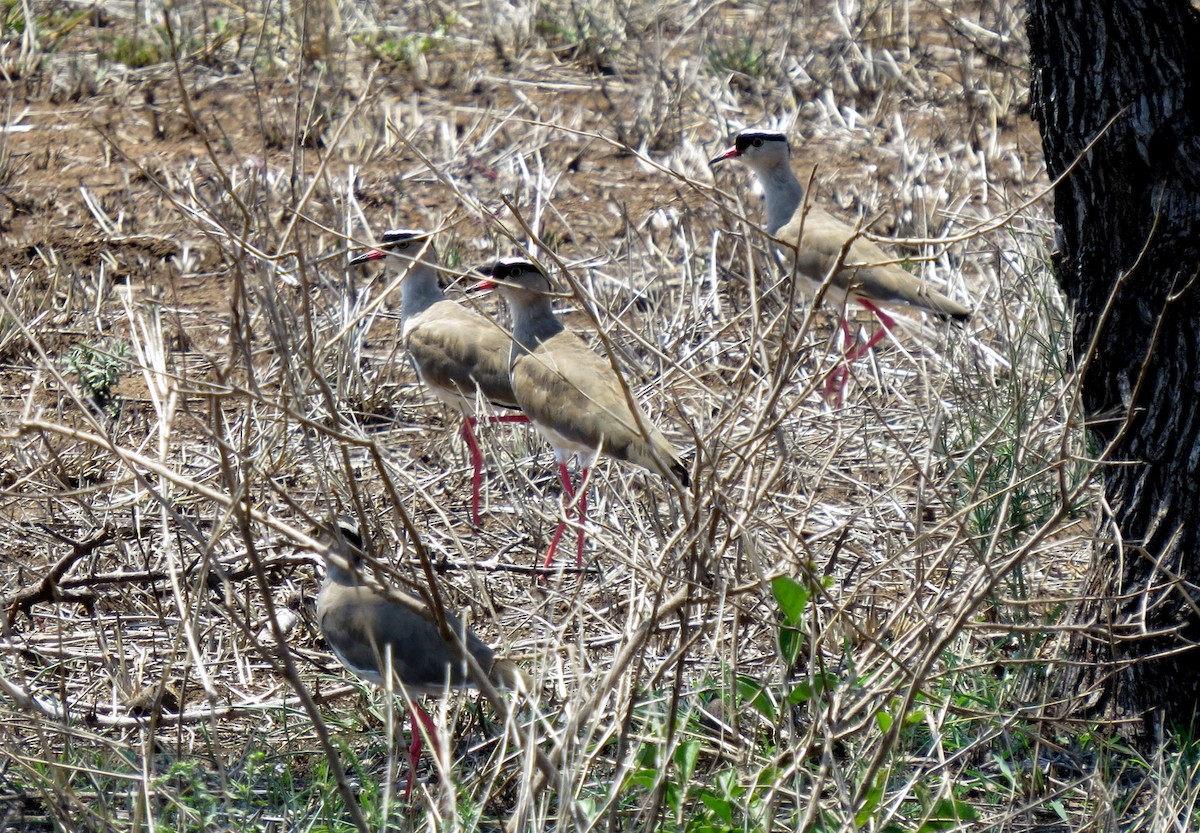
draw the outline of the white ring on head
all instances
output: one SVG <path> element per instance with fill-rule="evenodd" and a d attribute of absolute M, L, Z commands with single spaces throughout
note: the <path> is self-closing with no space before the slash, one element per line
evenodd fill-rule
<path fill-rule="evenodd" d="M 515 256 L 499 258 L 496 263 L 496 267 L 501 267 L 522 266 L 534 270 L 540 271 L 537 266 L 530 261 L 524 258 Z"/>
<path fill-rule="evenodd" d="M 400 228 L 385 230 L 380 237 L 380 244 L 384 245 L 397 242 L 404 240 L 422 239 L 428 237 L 428 233 L 420 229 Z"/>

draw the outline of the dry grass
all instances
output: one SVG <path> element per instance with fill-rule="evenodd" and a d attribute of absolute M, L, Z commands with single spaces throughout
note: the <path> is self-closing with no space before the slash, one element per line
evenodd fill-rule
<path fill-rule="evenodd" d="M 1044 262 L 1050 230 L 1037 133 L 1027 119 L 1021 9 L 1015 1 L 632 5 L 621 1 L 411 5 L 312 1 L 252 6 L 110 3 L 83 19 L 68 4 L 10 2 L 0 65 L 14 82 L 0 141 L 0 227 L 3 251 L 0 573 L 12 613 L 0 652 L 0 825 L 8 829 L 352 829 L 351 801 L 372 829 L 569 829 L 758 830 L 1109 829 L 1194 819 L 1195 765 L 1169 756 L 1143 765 L 1058 714 L 1053 699 L 1069 611 L 1098 535 L 1096 493 L 1068 362 L 1065 314 Z M 605 463 L 595 472 L 588 572 L 530 580 L 562 508 L 548 448 L 529 430 L 505 425 L 480 430 L 489 466 L 484 530 L 468 530 L 469 466 L 452 416 L 423 393 L 398 345 L 390 276 L 349 272 L 346 253 L 390 226 L 436 227 L 442 259 L 459 272 L 518 250 L 552 263 L 572 324 L 610 349 L 639 399 L 688 457 L 696 486 L 684 495 L 651 474 Z M 438 592 L 537 678 L 538 696 L 472 710 L 458 697 L 434 715 L 457 744 L 413 810 L 390 793 L 405 764 L 395 703 L 349 682 L 320 641 L 309 612 L 315 585 L 302 531 L 335 509 L 361 517 L 392 580 L 424 583 L 422 564 L 439 572 Z M 750 223 L 761 214 L 743 171 L 710 175 L 705 162 L 740 125 L 786 127 L 822 204 L 905 244 L 914 271 L 977 311 L 961 331 L 914 320 L 854 371 L 846 407 L 830 413 L 818 393 L 835 360 L 830 322 L 779 283 Z"/>

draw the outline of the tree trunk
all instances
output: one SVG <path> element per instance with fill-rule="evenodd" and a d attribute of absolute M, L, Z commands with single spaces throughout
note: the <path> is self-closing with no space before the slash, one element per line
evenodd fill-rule
<path fill-rule="evenodd" d="M 1200 690 L 1200 396 L 1200 13 L 1186 0 L 1028 0 L 1033 105 L 1051 178 L 1066 174 L 1054 191 L 1054 209 L 1061 236 L 1054 260 L 1058 279 L 1074 306 L 1074 345 L 1090 427 L 1105 449 L 1104 485 L 1120 540 L 1098 552 L 1094 597 L 1082 614 L 1097 627 L 1075 641 L 1073 658 L 1090 663 L 1090 679 L 1098 683 L 1113 714 L 1140 718 L 1143 739 L 1156 740 L 1163 720 L 1170 726 L 1194 725 Z"/>

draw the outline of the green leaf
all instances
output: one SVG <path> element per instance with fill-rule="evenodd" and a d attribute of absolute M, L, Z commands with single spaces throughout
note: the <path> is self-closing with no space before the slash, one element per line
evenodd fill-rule
<path fill-rule="evenodd" d="M 772 580 L 772 590 L 786 624 L 794 626 L 799 625 L 805 608 L 811 596 L 810 590 L 789 576 L 780 576 Z"/>
<path fill-rule="evenodd" d="M 794 706 L 808 701 L 812 698 L 813 688 L 809 682 L 805 681 L 794 683 L 788 690 L 786 700 L 788 704 Z"/>
<path fill-rule="evenodd" d="M 1017 781 L 1016 776 L 1009 762 L 1001 755 L 994 755 L 993 760 L 1002 774 L 1008 781 L 1010 786 L 1016 787 Z"/>
<path fill-rule="evenodd" d="M 737 774 L 732 768 L 720 772 L 714 777 L 713 782 L 721 797 L 732 800 L 737 798 L 745 792 L 747 788 L 738 785 Z"/>
<path fill-rule="evenodd" d="M 727 800 L 708 793 L 701 795 L 701 800 L 710 811 L 722 822 L 726 825 L 732 826 L 733 822 L 733 806 L 731 802 Z"/>
<path fill-rule="evenodd" d="M 681 742 L 675 751 L 675 762 L 678 769 L 678 774 L 680 782 L 690 781 L 694 772 L 700 748 L 700 742 L 695 740 Z"/>
<path fill-rule="evenodd" d="M 669 780 L 664 785 L 664 800 L 668 808 L 676 815 L 680 813 L 684 792 L 679 783 Z"/>
<path fill-rule="evenodd" d="M 637 755 L 637 762 L 643 768 L 655 771 L 660 767 L 660 755 L 661 749 L 660 745 L 652 743 L 645 743 L 639 749 Z"/>
<path fill-rule="evenodd" d="M 792 705 L 807 701 L 835 687 L 838 681 L 837 676 L 831 672 L 823 674 L 815 674 L 809 679 L 796 682 L 789 690 L 787 700 Z"/>
<path fill-rule="evenodd" d="M 957 826 L 964 821 L 975 821 L 978 817 L 977 812 L 973 806 L 965 802 L 952 798 L 945 798 L 938 801 L 929 815 L 927 822 L 920 827 L 919 831 L 935 831 Z"/>
<path fill-rule="evenodd" d="M 656 779 L 656 771 L 651 769 L 637 769 L 630 773 L 628 780 L 630 785 L 649 789 L 653 787 Z"/>
<path fill-rule="evenodd" d="M 880 712 L 876 713 L 875 720 L 880 729 L 885 733 L 889 731 L 894 722 L 894 718 L 886 712 Z"/>
<path fill-rule="evenodd" d="M 805 635 L 798 628 L 787 626 L 781 626 L 778 636 L 780 652 L 785 664 L 790 667 L 795 665 L 804 647 Z"/>
<path fill-rule="evenodd" d="M 866 825 L 877 808 L 883 795 L 884 791 L 882 785 L 878 785 L 867 791 L 865 798 L 863 807 L 855 817 L 856 824 L 861 827 Z"/>
<path fill-rule="evenodd" d="M 755 780 L 755 786 L 763 788 L 770 788 L 775 786 L 780 776 L 780 769 L 775 766 L 766 766 L 759 771 Z"/>
<path fill-rule="evenodd" d="M 737 678 L 736 683 L 737 692 L 741 700 L 747 703 L 762 715 L 772 722 L 776 719 L 777 711 L 774 703 L 769 695 L 766 687 L 760 682 L 751 677 L 742 675 Z"/>

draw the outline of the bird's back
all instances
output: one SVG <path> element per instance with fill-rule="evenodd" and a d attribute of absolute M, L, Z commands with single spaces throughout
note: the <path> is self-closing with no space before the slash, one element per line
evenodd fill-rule
<path fill-rule="evenodd" d="M 826 301 L 836 306 L 843 306 L 849 299 L 863 299 L 876 303 L 908 305 L 940 317 L 964 321 L 970 318 L 970 310 L 937 291 L 899 266 L 892 257 L 871 240 L 858 236 L 854 227 L 817 207 L 809 207 L 807 212 L 799 213 L 775 235 L 784 245 L 779 246 L 786 265 L 794 264 L 796 272 L 814 287 L 820 286 L 840 259 L 842 266 L 829 284 Z"/>
<path fill-rule="evenodd" d="M 520 405 L 532 422 L 549 437 L 554 445 L 576 451 L 593 452 L 597 449 L 617 459 L 634 463 L 653 471 L 657 469 L 651 447 L 687 486 L 688 476 L 676 450 L 639 407 L 636 416 L 610 364 L 592 350 L 576 335 L 564 328 L 532 344 L 524 342 L 514 352 L 512 375 L 514 390 Z"/>
<path fill-rule="evenodd" d="M 508 363 L 511 338 L 499 326 L 482 316 L 450 300 L 441 300 L 405 321 L 403 336 L 405 345 L 411 354 L 423 381 L 443 400 L 456 405 L 474 403 L 479 392 L 485 400 L 502 407 L 517 408 L 517 403 L 511 385 Z"/>
<path fill-rule="evenodd" d="M 394 677 L 412 693 L 437 692 L 446 686 L 459 687 L 471 685 L 458 651 L 444 640 L 436 624 L 416 611 L 380 595 L 370 587 L 350 585 L 334 585 L 318 599 L 318 622 L 331 648 L 345 667 L 376 685 L 384 685 L 386 663 L 390 662 Z M 467 648 L 486 674 L 491 674 L 495 653 L 470 630 L 465 630 Z M 445 621 L 452 630 L 462 635 L 464 628 L 459 618 L 447 612 Z"/>

